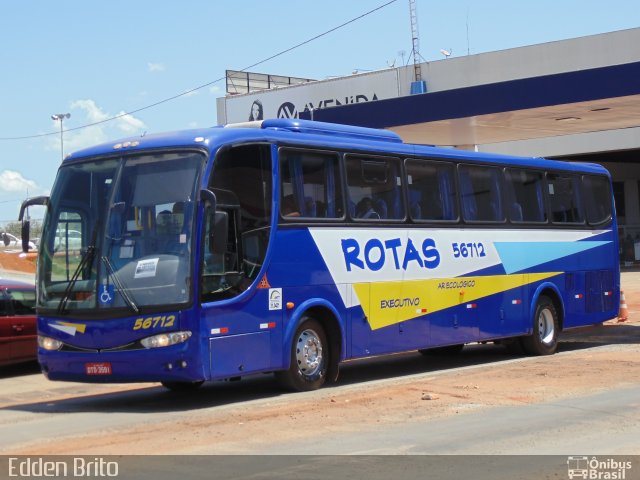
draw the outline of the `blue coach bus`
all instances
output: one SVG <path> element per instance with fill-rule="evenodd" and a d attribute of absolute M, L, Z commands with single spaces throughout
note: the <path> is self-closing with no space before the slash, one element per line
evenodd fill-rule
<path fill-rule="evenodd" d="M 171 389 L 193 388 L 208 380 L 234 378 L 258 372 L 273 372 L 283 385 L 294 390 L 311 390 L 336 379 L 341 361 L 402 351 L 457 352 L 467 343 L 491 341 L 521 346 L 530 355 L 554 354 L 561 330 L 603 322 L 617 315 L 620 291 L 617 228 L 609 173 L 602 166 L 484 154 L 404 143 L 392 132 L 307 121 L 274 119 L 222 127 L 139 137 L 91 148 L 67 156 L 60 168 L 50 196 L 25 200 L 20 217 L 29 205 L 47 205 L 37 270 L 39 362 L 48 379 L 90 382 L 159 382 Z M 23 222 L 24 238 L 28 240 L 28 222 Z"/>

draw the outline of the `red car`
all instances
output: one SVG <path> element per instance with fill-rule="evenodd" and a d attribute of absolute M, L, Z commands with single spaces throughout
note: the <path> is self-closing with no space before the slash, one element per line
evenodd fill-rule
<path fill-rule="evenodd" d="M 35 307 L 36 299 L 35 288 L 33 284 L 12 280 L 0 279 L 0 366 L 36 360 L 37 350 L 37 341 Z"/>

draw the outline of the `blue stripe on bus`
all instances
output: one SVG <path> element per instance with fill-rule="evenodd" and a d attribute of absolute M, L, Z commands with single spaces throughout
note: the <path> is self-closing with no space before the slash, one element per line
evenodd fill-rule
<path fill-rule="evenodd" d="M 505 270 L 507 274 L 523 271 L 535 266 L 541 265 L 556 260 L 578 253 L 586 251 L 610 243 L 609 241 L 582 241 L 580 242 L 495 242 L 494 244 Z"/>

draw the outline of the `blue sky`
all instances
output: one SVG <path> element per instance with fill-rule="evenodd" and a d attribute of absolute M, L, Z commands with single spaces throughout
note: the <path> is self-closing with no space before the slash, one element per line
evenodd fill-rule
<path fill-rule="evenodd" d="M 224 77 L 225 69 L 241 70 L 385 4 L 390 0 L 244 1 L 185 0 L 180 2 L 153 0 L 112 0 L 108 2 L 68 0 L 0 1 L 0 191 L 0 225 L 16 219 L 20 203 L 27 195 L 48 194 L 60 162 L 59 124 L 49 117 L 55 113 L 72 113 L 63 126 L 71 129 L 144 107 Z M 436 2 L 432 0 L 417 0 L 421 55 L 425 61 L 443 59 L 440 49 L 450 50 L 455 57 L 625 29 L 640 27 L 640 8 L 637 0 L 541 0 L 525 2 L 501 0 Z M 319 79 L 408 63 L 412 47 L 408 0 L 399 0 L 330 34 L 251 69 L 258 72 Z M 191 94 L 98 126 L 64 132 L 65 153 L 93 144 L 135 134 L 216 125 L 216 98 L 224 95 L 224 79 Z M 53 135 L 15 140 L 9 138 L 49 134 Z"/>

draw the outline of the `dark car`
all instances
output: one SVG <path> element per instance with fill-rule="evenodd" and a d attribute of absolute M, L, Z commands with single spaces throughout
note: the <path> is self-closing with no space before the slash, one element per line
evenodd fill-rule
<path fill-rule="evenodd" d="M 14 280 L 0 279 L 0 366 L 36 360 L 37 348 L 36 320 L 35 311 L 35 285 Z"/>

